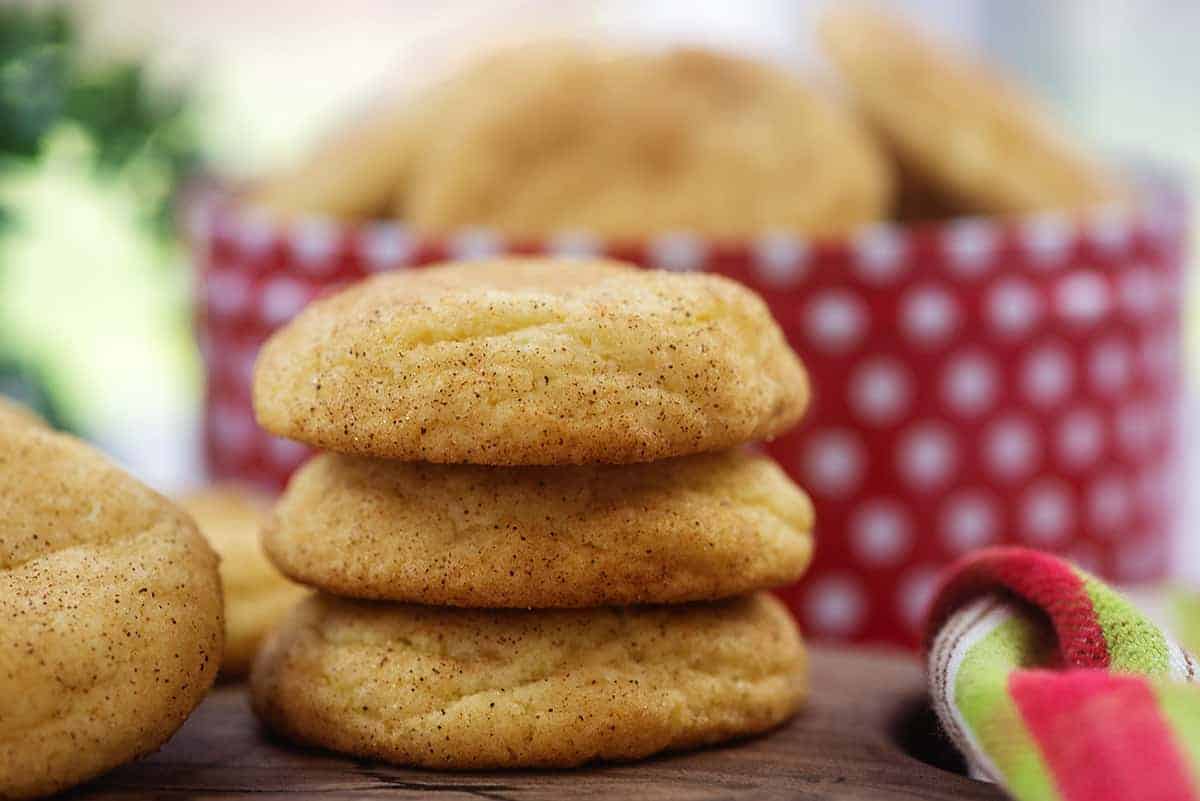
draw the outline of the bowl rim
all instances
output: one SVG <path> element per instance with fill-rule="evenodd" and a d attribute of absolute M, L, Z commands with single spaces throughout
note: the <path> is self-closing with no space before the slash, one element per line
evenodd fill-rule
<path fill-rule="evenodd" d="M 810 236 L 783 228 L 766 229 L 748 237 L 713 237 L 686 229 L 663 231 L 636 238 L 607 238 L 578 229 L 566 229 L 545 237 L 513 237 L 486 226 L 464 226 L 438 233 L 420 232 L 399 219 L 345 220 L 322 214 L 300 215 L 285 219 L 275 217 L 266 209 L 244 202 L 252 182 L 233 182 L 211 176 L 201 176 L 182 189 L 180 206 L 184 230 L 191 239 L 210 239 L 222 226 L 237 228 L 249 237 L 285 239 L 291 236 L 334 236 L 348 240 L 388 237 L 403 239 L 412 248 L 433 243 L 474 242 L 476 249 L 509 252 L 617 253 L 645 247 L 649 243 L 665 243 L 666 247 L 694 241 L 718 252 L 736 251 L 764 243 L 792 242 L 814 252 L 826 252 L 886 237 L 902 236 L 914 239 L 969 235 L 985 230 L 998 234 L 1057 230 L 1075 238 L 1105 228 L 1151 229 L 1166 236 L 1187 225 L 1190 205 L 1182 173 L 1161 163 L 1128 161 L 1126 170 L 1135 200 L 1128 204 L 1103 204 L 1075 211 L 1049 210 L 1026 214 L 998 215 L 970 214 L 916 221 L 884 220 L 862 225 L 841 235 Z"/>

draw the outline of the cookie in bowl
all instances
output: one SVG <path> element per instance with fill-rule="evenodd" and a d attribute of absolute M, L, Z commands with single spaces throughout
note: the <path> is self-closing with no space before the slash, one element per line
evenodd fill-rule
<path fill-rule="evenodd" d="M 886 217 L 894 202 L 892 165 L 867 128 L 812 82 L 778 67 L 707 49 L 628 50 L 567 41 L 530 43 L 489 54 L 421 92 L 384 98 L 321 141 L 306 157 L 254 184 L 245 194 L 247 204 L 280 221 L 315 216 L 349 221 L 397 217 L 416 231 L 435 236 L 478 226 L 524 241 L 567 231 L 584 231 L 596 238 L 632 239 L 681 230 L 724 240 L 783 230 L 814 236 L 840 235 Z"/>
<path fill-rule="evenodd" d="M 887 216 L 893 197 L 891 166 L 866 129 L 822 92 L 780 68 L 713 51 L 687 48 L 657 52 L 585 50 L 561 55 L 554 68 L 531 73 L 454 107 L 453 119 L 435 127 L 418 147 L 406 180 L 399 185 L 396 216 L 421 231 L 438 234 L 481 225 L 513 239 L 530 240 L 573 229 L 601 239 L 628 240 L 680 230 L 718 239 L 740 238 L 778 229 L 822 237 L 842 234 Z"/>
<path fill-rule="evenodd" d="M 246 192 L 247 203 L 278 220 L 293 221 L 311 217 L 360 220 L 389 216 L 399 188 L 407 186 L 428 145 L 453 125 L 460 111 L 484 103 L 493 103 L 538 78 L 567 68 L 588 52 L 583 46 L 561 42 L 547 42 L 501 51 L 480 59 L 465 70 L 410 96 L 398 91 L 379 98 L 333 129 L 300 158 L 254 183 Z"/>
<path fill-rule="evenodd" d="M 246 486 L 231 483 L 199 489 L 180 498 L 179 504 L 194 520 L 205 538 L 219 556 L 225 608 L 225 645 L 220 674 L 226 678 L 238 678 L 248 673 L 255 651 L 266 633 L 306 592 L 304 588 L 287 580 L 268 560 L 260 547 L 259 530 L 267 518 L 271 505 L 270 498 Z"/>
<path fill-rule="evenodd" d="M 1004 77 L 964 54 L 930 39 L 904 21 L 873 8 L 850 6 L 833 9 L 822 21 L 820 32 L 825 48 L 859 108 L 912 180 L 944 201 L 940 204 L 958 213 L 1015 214 L 1076 210 L 1119 202 L 1125 194 L 1116 178 L 1055 129 L 1048 114 L 1031 98 Z"/>

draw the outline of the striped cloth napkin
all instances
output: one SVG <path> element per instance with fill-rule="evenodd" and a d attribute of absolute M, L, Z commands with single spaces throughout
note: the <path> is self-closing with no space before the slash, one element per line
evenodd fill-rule
<path fill-rule="evenodd" d="M 1121 595 L 1087 573 L 1052 555 L 1021 548 L 991 548 L 976 552 L 947 569 L 928 616 L 926 649 L 932 701 L 943 728 L 965 756 L 972 776 L 1000 783 L 1019 801 L 1200 801 L 1200 692 L 1193 658 Z"/>

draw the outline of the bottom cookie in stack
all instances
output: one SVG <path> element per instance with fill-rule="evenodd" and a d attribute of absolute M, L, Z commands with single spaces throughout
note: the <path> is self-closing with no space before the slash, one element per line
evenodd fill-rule
<path fill-rule="evenodd" d="M 326 592 L 303 602 L 269 639 L 255 666 L 252 685 L 256 710 L 267 723 L 292 739 L 362 756 L 440 768 L 566 767 L 598 759 L 632 759 L 757 733 L 782 723 L 798 709 L 806 693 L 804 654 L 793 620 L 779 602 L 761 590 L 796 580 L 811 558 L 812 507 L 808 499 L 770 459 L 735 450 L 645 464 L 507 468 L 394 462 L 333 454 L 315 457 L 294 476 L 264 531 L 264 549 L 286 575 Z"/>
<path fill-rule="evenodd" d="M 434 768 L 570 767 L 598 759 L 628 760 L 762 732 L 782 723 L 798 710 L 807 693 L 804 650 L 792 619 L 781 603 L 769 594 L 759 593 L 724 601 L 670 606 L 555 610 L 474 610 L 354 601 L 318 594 L 303 602 L 268 639 L 256 662 L 252 688 L 256 713 L 271 726 L 294 740 L 357 755 Z"/>

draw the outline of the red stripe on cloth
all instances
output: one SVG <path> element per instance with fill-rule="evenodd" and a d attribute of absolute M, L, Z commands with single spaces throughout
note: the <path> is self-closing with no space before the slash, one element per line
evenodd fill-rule
<path fill-rule="evenodd" d="M 1009 690 L 1037 746 L 1064 801 L 1197 801 L 1198 797 L 1186 760 L 1176 747 L 1175 736 L 1160 713 L 1157 698 L 1144 678 L 1126 674 L 1113 674 L 1098 670 L 1072 670 L 1064 672 L 1040 671 L 1016 671 L 1009 679 Z"/>
<path fill-rule="evenodd" d="M 1067 562 L 1047 553 L 1021 547 L 997 547 L 979 550 L 957 561 L 946 570 L 936 591 L 928 613 L 924 630 L 926 651 L 943 623 L 961 605 L 985 593 L 1004 591 L 1033 605 L 1046 614 L 1055 630 L 1064 662 L 1069 667 L 1108 667 L 1110 657 L 1108 647 L 1095 609 L 1080 573 Z"/>

